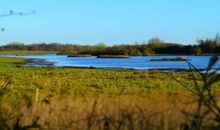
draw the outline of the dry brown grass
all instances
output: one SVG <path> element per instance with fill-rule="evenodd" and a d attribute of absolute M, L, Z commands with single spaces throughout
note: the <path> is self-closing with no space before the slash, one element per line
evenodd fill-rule
<path fill-rule="evenodd" d="M 22 104 L 14 104 L 2 103 L 1 110 L 3 112 L 1 117 L 3 117 L 6 119 L 2 119 L 1 129 L 7 129 L 7 125 L 11 129 L 16 128 L 28 128 L 28 126 L 39 129 L 47 129 L 54 130 L 58 129 L 73 130 L 137 130 L 163 130 L 176 130 L 180 129 L 182 123 L 186 122 L 186 116 L 180 111 L 184 110 L 188 112 L 193 112 L 192 105 L 186 105 L 191 99 L 191 94 L 182 94 L 178 93 L 174 94 L 176 98 L 171 98 L 171 95 L 165 94 L 166 93 L 158 95 L 156 98 L 154 95 L 150 95 L 144 98 L 129 96 L 118 97 L 110 99 L 100 97 L 92 99 L 88 98 L 79 98 L 75 99 L 65 98 L 56 98 L 49 100 L 43 100 L 40 102 L 30 103 L 27 101 Z"/>

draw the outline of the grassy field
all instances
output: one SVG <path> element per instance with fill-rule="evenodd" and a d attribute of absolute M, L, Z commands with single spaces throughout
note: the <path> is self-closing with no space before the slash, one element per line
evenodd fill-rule
<path fill-rule="evenodd" d="M 170 74 L 166 73 L 161 73 L 156 71 L 150 72 L 138 70 L 119 70 L 97 69 L 88 69 L 66 68 L 41 68 L 21 67 L 17 67 L 9 63 L 21 62 L 27 59 L 0 58 L 0 62 L 1 66 L 0 70 L 1 74 L 1 82 L 3 83 L 6 79 L 10 79 L 11 81 L 10 87 L 11 93 L 15 93 L 12 91 L 23 93 L 31 95 L 31 91 L 35 91 L 36 88 L 39 88 L 42 92 L 40 93 L 42 98 L 48 95 L 59 96 L 69 96 L 73 98 L 78 96 L 82 97 L 91 95 L 93 98 L 94 94 L 108 97 L 115 96 L 129 95 L 134 96 L 142 97 L 149 95 L 149 93 L 157 92 L 168 92 L 172 93 L 173 92 L 182 91 L 183 89 L 177 82 L 172 79 L 172 77 L 175 77 L 183 82 L 190 85 L 193 83 L 188 80 L 188 74 L 183 74 L 179 75 L 174 73 Z M 19 100 L 21 98 L 16 96 L 15 99 Z"/>
<path fill-rule="evenodd" d="M 27 51 L 21 50 L 23 51 L 0 51 L 0 54 L 8 54 L 21 55 L 25 55 L 30 54 L 34 55 L 45 54 L 55 54 L 59 52 L 55 51 Z"/>
<path fill-rule="evenodd" d="M 73 129 L 104 130 L 115 129 L 122 130 L 147 129 L 156 130 L 169 129 L 177 130 L 182 128 L 183 123 L 187 123 L 187 117 L 183 114 L 183 110 L 189 112 L 193 112 L 195 104 L 191 103 L 195 98 L 193 94 L 188 91 L 174 80 L 179 80 L 182 84 L 193 87 L 193 80 L 188 73 L 162 73 L 158 71 L 126 70 L 89 69 L 65 68 L 34 68 L 22 66 L 17 67 L 11 63 L 26 61 L 28 59 L 12 58 L 0 58 L 0 85 L 3 89 L 6 85 L 7 88 L 0 98 L 0 129 L 36 128 L 39 129 Z M 220 84 L 215 84 L 216 88 Z"/>

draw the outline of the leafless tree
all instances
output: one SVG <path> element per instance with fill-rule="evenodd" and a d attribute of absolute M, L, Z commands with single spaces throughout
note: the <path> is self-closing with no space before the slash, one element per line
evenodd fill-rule
<path fill-rule="evenodd" d="M 10 12 L 4 14 L 0 14 L 0 18 L 3 17 L 15 16 L 20 15 L 31 15 L 37 13 L 34 11 L 25 13 L 23 12 L 15 12 L 12 10 L 8 11 Z M 0 26 L 0 31 L 5 31 L 5 28 L 1 27 Z"/>

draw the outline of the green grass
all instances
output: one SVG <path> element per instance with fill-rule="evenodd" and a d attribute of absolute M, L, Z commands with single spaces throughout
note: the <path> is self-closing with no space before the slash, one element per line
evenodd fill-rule
<path fill-rule="evenodd" d="M 0 57 L 0 63 L 3 64 L 9 64 L 23 62 L 27 60 L 28 59 L 22 58 L 12 58 Z"/>
<path fill-rule="evenodd" d="M 56 51 L 25 51 L 21 50 L 23 51 L 0 51 L 0 54 L 4 55 L 5 54 L 9 54 L 22 55 L 26 55 L 30 54 L 34 55 L 45 54 L 55 54 L 58 52 Z"/>
<path fill-rule="evenodd" d="M 0 57 L 0 73 L 5 70 L 7 70 L 7 68 L 9 68 L 13 66 L 13 64 L 18 63 L 24 62 L 30 59 L 24 58 L 12 58 Z"/>
<path fill-rule="evenodd" d="M 111 121 L 109 127 L 122 126 L 120 130 L 139 129 L 149 129 L 156 130 L 163 129 L 178 130 L 182 124 L 188 121 L 181 111 L 194 112 L 193 104 L 187 103 L 194 101 L 195 97 L 178 83 L 173 78 L 188 86 L 193 87 L 193 82 L 188 73 L 162 73 L 158 71 L 126 70 L 92 69 L 70 68 L 36 68 L 14 65 L 13 63 L 23 62 L 29 59 L 15 58 L 0 58 L 0 87 L 3 87 L 5 83 L 10 82 L 9 87 L 4 96 L 0 97 L 0 129 L 4 130 L 6 125 L 11 129 L 19 124 L 19 127 L 28 126 L 33 126 L 37 119 L 39 118 L 40 129 L 94 129 L 94 130 L 102 128 L 106 121 Z M 36 92 L 39 88 L 39 102 L 35 102 Z M 220 84 L 218 83 L 214 85 L 218 87 Z"/>
<path fill-rule="evenodd" d="M 137 96 L 142 97 L 146 96 L 150 93 L 170 92 L 170 93 L 178 91 L 179 92 L 185 89 L 176 82 L 171 78 L 174 77 L 186 84 L 191 85 L 194 83 L 188 78 L 188 74 L 172 74 L 156 72 L 150 72 L 138 70 L 116 70 L 94 69 L 88 69 L 66 68 L 43 68 L 21 67 L 20 68 L 10 63 L 22 62 L 28 59 L 16 58 L 0 58 L 0 84 L 5 83 L 9 78 L 12 82 L 10 85 L 10 94 L 8 98 L 6 94 L 7 99 L 18 100 L 22 98 L 22 96 L 27 95 L 31 96 L 31 95 L 35 94 L 36 87 L 40 89 L 40 95 L 41 99 L 45 98 L 49 95 L 56 96 L 65 96 L 73 98 L 86 96 L 87 97 L 96 95 L 101 96 L 107 97 L 122 96 L 124 95 L 129 96 Z"/>

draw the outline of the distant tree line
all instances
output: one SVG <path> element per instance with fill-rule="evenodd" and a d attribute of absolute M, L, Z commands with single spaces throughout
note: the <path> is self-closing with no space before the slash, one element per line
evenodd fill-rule
<path fill-rule="evenodd" d="M 6 45 L 0 46 L 0 51 L 9 51 L 16 50 L 23 51 L 21 50 L 30 51 L 57 51 L 61 53 L 68 54 L 68 53 L 75 54 L 84 54 L 99 55 L 103 54 L 116 55 L 121 55 L 140 56 L 144 56 L 156 54 L 187 54 L 185 55 L 192 54 L 197 55 L 201 54 L 220 53 L 220 38 L 217 34 L 216 36 L 217 37 L 212 39 L 198 40 L 198 44 L 194 45 L 185 45 L 174 43 L 166 43 L 162 41 L 158 38 L 153 38 L 148 41 L 148 43 L 142 44 L 125 45 L 126 44 L 120 45 L 108 46 L 104 43 L 100 43 L 95 45 L 82 45 L 70 44 L 52 43 L 48 44 L 44 43 L 32 44 L 27 44 L 27 45 L 23 43 L 13 42 Z"/>

